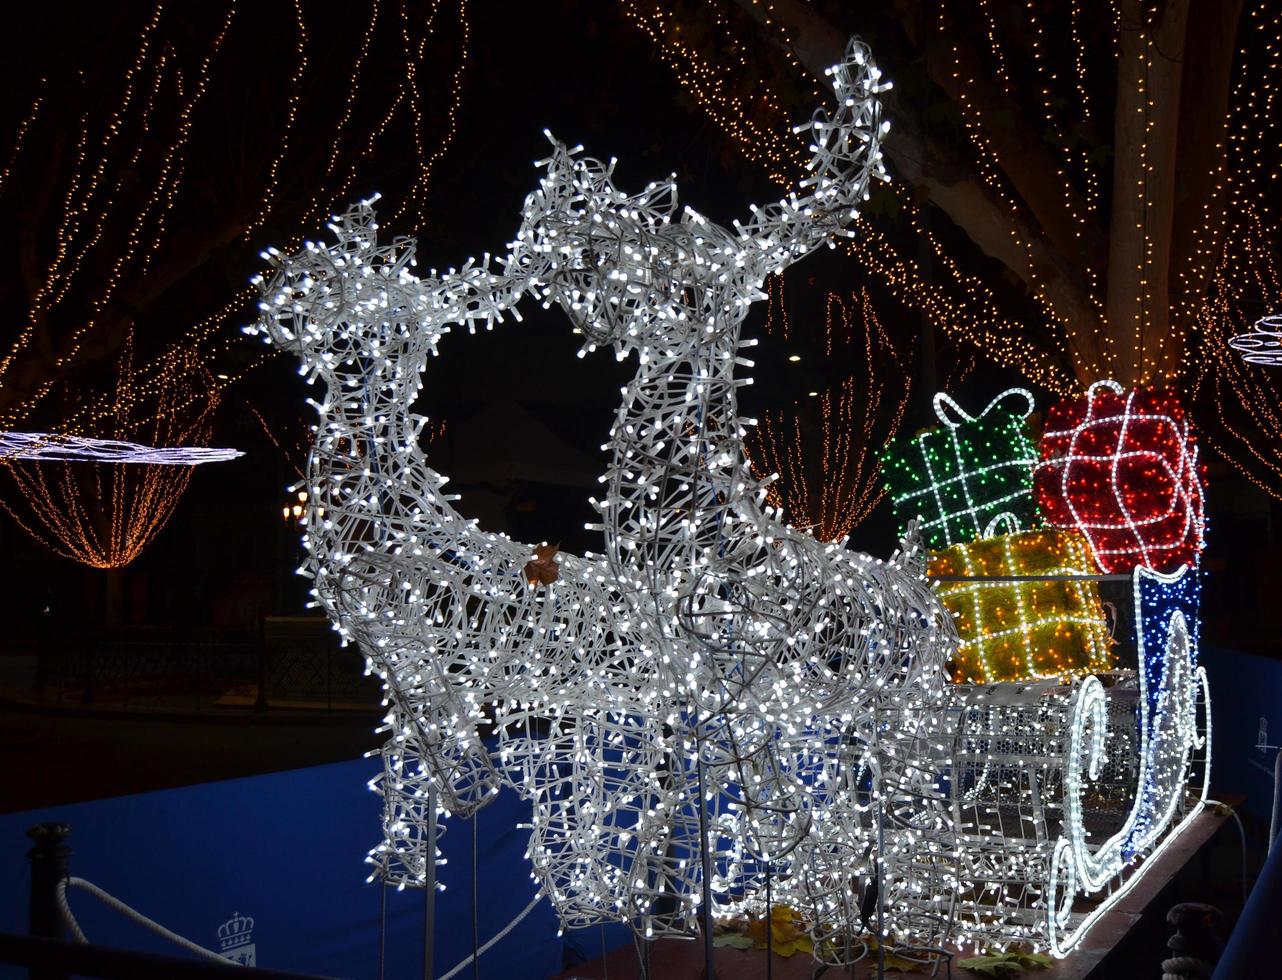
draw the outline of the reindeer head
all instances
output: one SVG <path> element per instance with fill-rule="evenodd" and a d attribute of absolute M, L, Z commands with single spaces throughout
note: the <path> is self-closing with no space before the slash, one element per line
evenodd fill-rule
<path fill-rule="evenodd" d="M 548 169 L 539 186 L 525 201 L 517 252 L 535 256 L 541 268 L 537 283 L 546 300 L 562 307 L 585 337 L 588 348 L 613 344 L 620 354 L 648 346 L 684 346 L 705 321 L 702 308 L 719 259 L 714 256 L 734 247 L 730 235 L 688 210 L 676 221 L 677 190 L 673 179 L 652 183 L 633 196 L 619 190 L 612 181 L 614 164 L 578 156 L 581 148 L 568 149 L 555 141 L 552 155 L 542 163 Z"/>
<path fill-rule="evenodd" d="M 277 268 L 271 279 L 255 278 L 261 294 L 259 321 L 245 332 L 265 335 L 270 344 L 299 356 L 303 374 L 323 373 L 342 380 L 382 373 L 389 369 L 388 354 L 403 350 L 412 331 L 416 347 L 426 354 L 449 327 L 438 322 L 422 300 L 424 289 L 411 271 L 414 264 L 414 242 L 402 237 L 380 246 L 373 208 L 374 199 L 361 202 L 329 225 L 338 242 L 327 246 L 308 242 L 300 252 L 289 256 L 270 248 L 263 256 Z"/>

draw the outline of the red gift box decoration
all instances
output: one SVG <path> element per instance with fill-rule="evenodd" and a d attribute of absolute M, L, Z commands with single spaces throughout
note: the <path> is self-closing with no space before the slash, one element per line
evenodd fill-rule
<path fill-rule="evenodd" d="M 1126 390 L 1112 380 L 1093 383 L 1086 394 L 1062 401 L 1048 410 L 1038 466 L 1034 475 L 1034 492 L 1047 521 L 1057 527 L 1078 529 L 1087 539 L 1102 571 L 1129 572 L 1139 565 L 1155 571 L 1171 571 L 1184 564 L 1194 564 L 1203 545 L 1203 491 L 1196 447 L 1186 415 L 1173 392 L 1146 389 Z"/>

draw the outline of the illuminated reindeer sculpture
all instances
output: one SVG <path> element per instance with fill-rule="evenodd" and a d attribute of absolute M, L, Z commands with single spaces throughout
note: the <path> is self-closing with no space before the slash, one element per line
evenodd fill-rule
<path fill-rule="evenodd" d="M 614 426 L 602 513 L 608 562 L 620 581 L 641 581 L 643 588 L 621 593 L 633 622 L 643 622 L 661 660 L 674 665 L 672 708 L 663 722 L 696 775 L 696 787 L 723 795 L 728 891 L 773 869 L 784 901 L 822 923 L 833 919 L 832 903 L 853 900 L 848 872 L 865 858 L 872 822 L 857 801 L 861 779 L 884 781 L 887 762 L 902 781 L 912 768 L 903 750 L 918 737 L 917 715 L 939 697 L 954 633 L 923 578 L 915 540 L 891 564 L 883 563 L 786 527 L 764 507 L 765 492 L 746 464 L 734 369 L 742 364 L 740 326 L 766 279 L 846 230 L 872 178 L 880 177 L 878 75 L 857 43 L 832 74 L 839 107 L 835 117 L 813 122 L 817 148 L 805 193 L 758 210 L 728 231 L 688 208 L 678 212 L 675 187 L 669 180 L 630 197 L 614 188 L 609 167 L 556 146 L 540 188 L 527 199 L 518 246 L 552 266 L 538 277 L 538 291 L 563 308 L 586 339 L 585 352 L 609 344 L 620 358 L 636 354 L 639 372 L 627 388 Z M 899 723 L 894 732 L 878 731 L 878 713 L 891 710 Z"/>
<path fill-rule="evenodd" d="M 336 244 L 271 257 L 279 269 L 263 287 L 261 331 L 325 386 L 309 468 L 308 563 L 318 600 L 344 637 L 357 643 L 387 688 L 389 737 L 384 753 L 385 840 L 371 857 L 384 879 L 421 883 L 432 859 L 434 807 L 468 816 L 507 782 L 533 803 L 531 858 L 540 881 L 568 927 L 610 919 L 632 922 L 642 935 L 695 932 L 700 908 L 750 906 L 765 874 L 774 876 L 776 898 L 803 910 L 833 960 L 845 958 L 830 939 L 860 930 L 856 876 L 875 875 L 873 811 L 895 820 L 896 798 L 932 780 L 913 763 L 955 639 L 953 628 L 923 576 L 920 548 L 911 532 L 900 555 L 885 563 L 791 530 L 764 506 L 764 491 L 746 466 L 735 393 L 741 326 L 765 279 L 848 229 L 872 179 L 881 177 L 879 74 L 861 43 L 855 41 L 831 73 L 838 104 L 832 117 L 815 116 L 812 172 L 797 193 L 727 230 L 677 205 L 671 181 L 630 197 L 613 188 L 610 168 L 555 143 L 546 174 L 524 205 L 522 226 L 501 269 L 489 260 L 419 279 L 409 240 L 380 245 L 369 203 L 335 220 Z M 423 420 L 410 413 L 428 357 L 450 327 L 500 321 L 526 293 L 563 307 L 591 348 L 608 345 L 639 360 L 615 422 L 601 511 L 605 556 L 559 556 L 485 532 L 455 511 L 416 442 Z M 943 817 L 927 811 L 924 829 L 908 818 L 883 830 L 913 842 L 944 825 Z M 488 725 L 497 735 L 496 749 L 481 739 Z"/>

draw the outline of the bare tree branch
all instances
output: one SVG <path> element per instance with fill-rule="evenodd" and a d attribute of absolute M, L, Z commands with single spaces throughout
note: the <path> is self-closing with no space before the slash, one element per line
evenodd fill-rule
<path fill-rule="evenodd" d="M 246 220 L 230 217 L 217 229 L 203 228 L 167 251 L 165 260 L 152 267 L 147 276 L 135 282 L 112 302 L 95 324 L 95 329 L 73 344 L 66 342 L 52 347 L 51 331 L 46 326 L 35 333 L 39 344 L 19 351 L 0 389 L 0 411 L 6 411 L 30 401 L 40 390 L 65 378 L 82 365 L 117 355 L 136 326 L 139 315 L 166 292 L 202 266 L 219 250 L 235 241 L 247 227 Z"/>

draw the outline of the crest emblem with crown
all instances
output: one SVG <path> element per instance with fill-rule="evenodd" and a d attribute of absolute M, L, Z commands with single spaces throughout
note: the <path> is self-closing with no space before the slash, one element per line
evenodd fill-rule
<path fill-rule="evenodd" d="M 235 912 L 231 918 L 218 927 L 219 952 L 222 957 L 238 964 L 248 966 L 256 966 L 256 947 L 253 941 L 254 918 Z"/>

